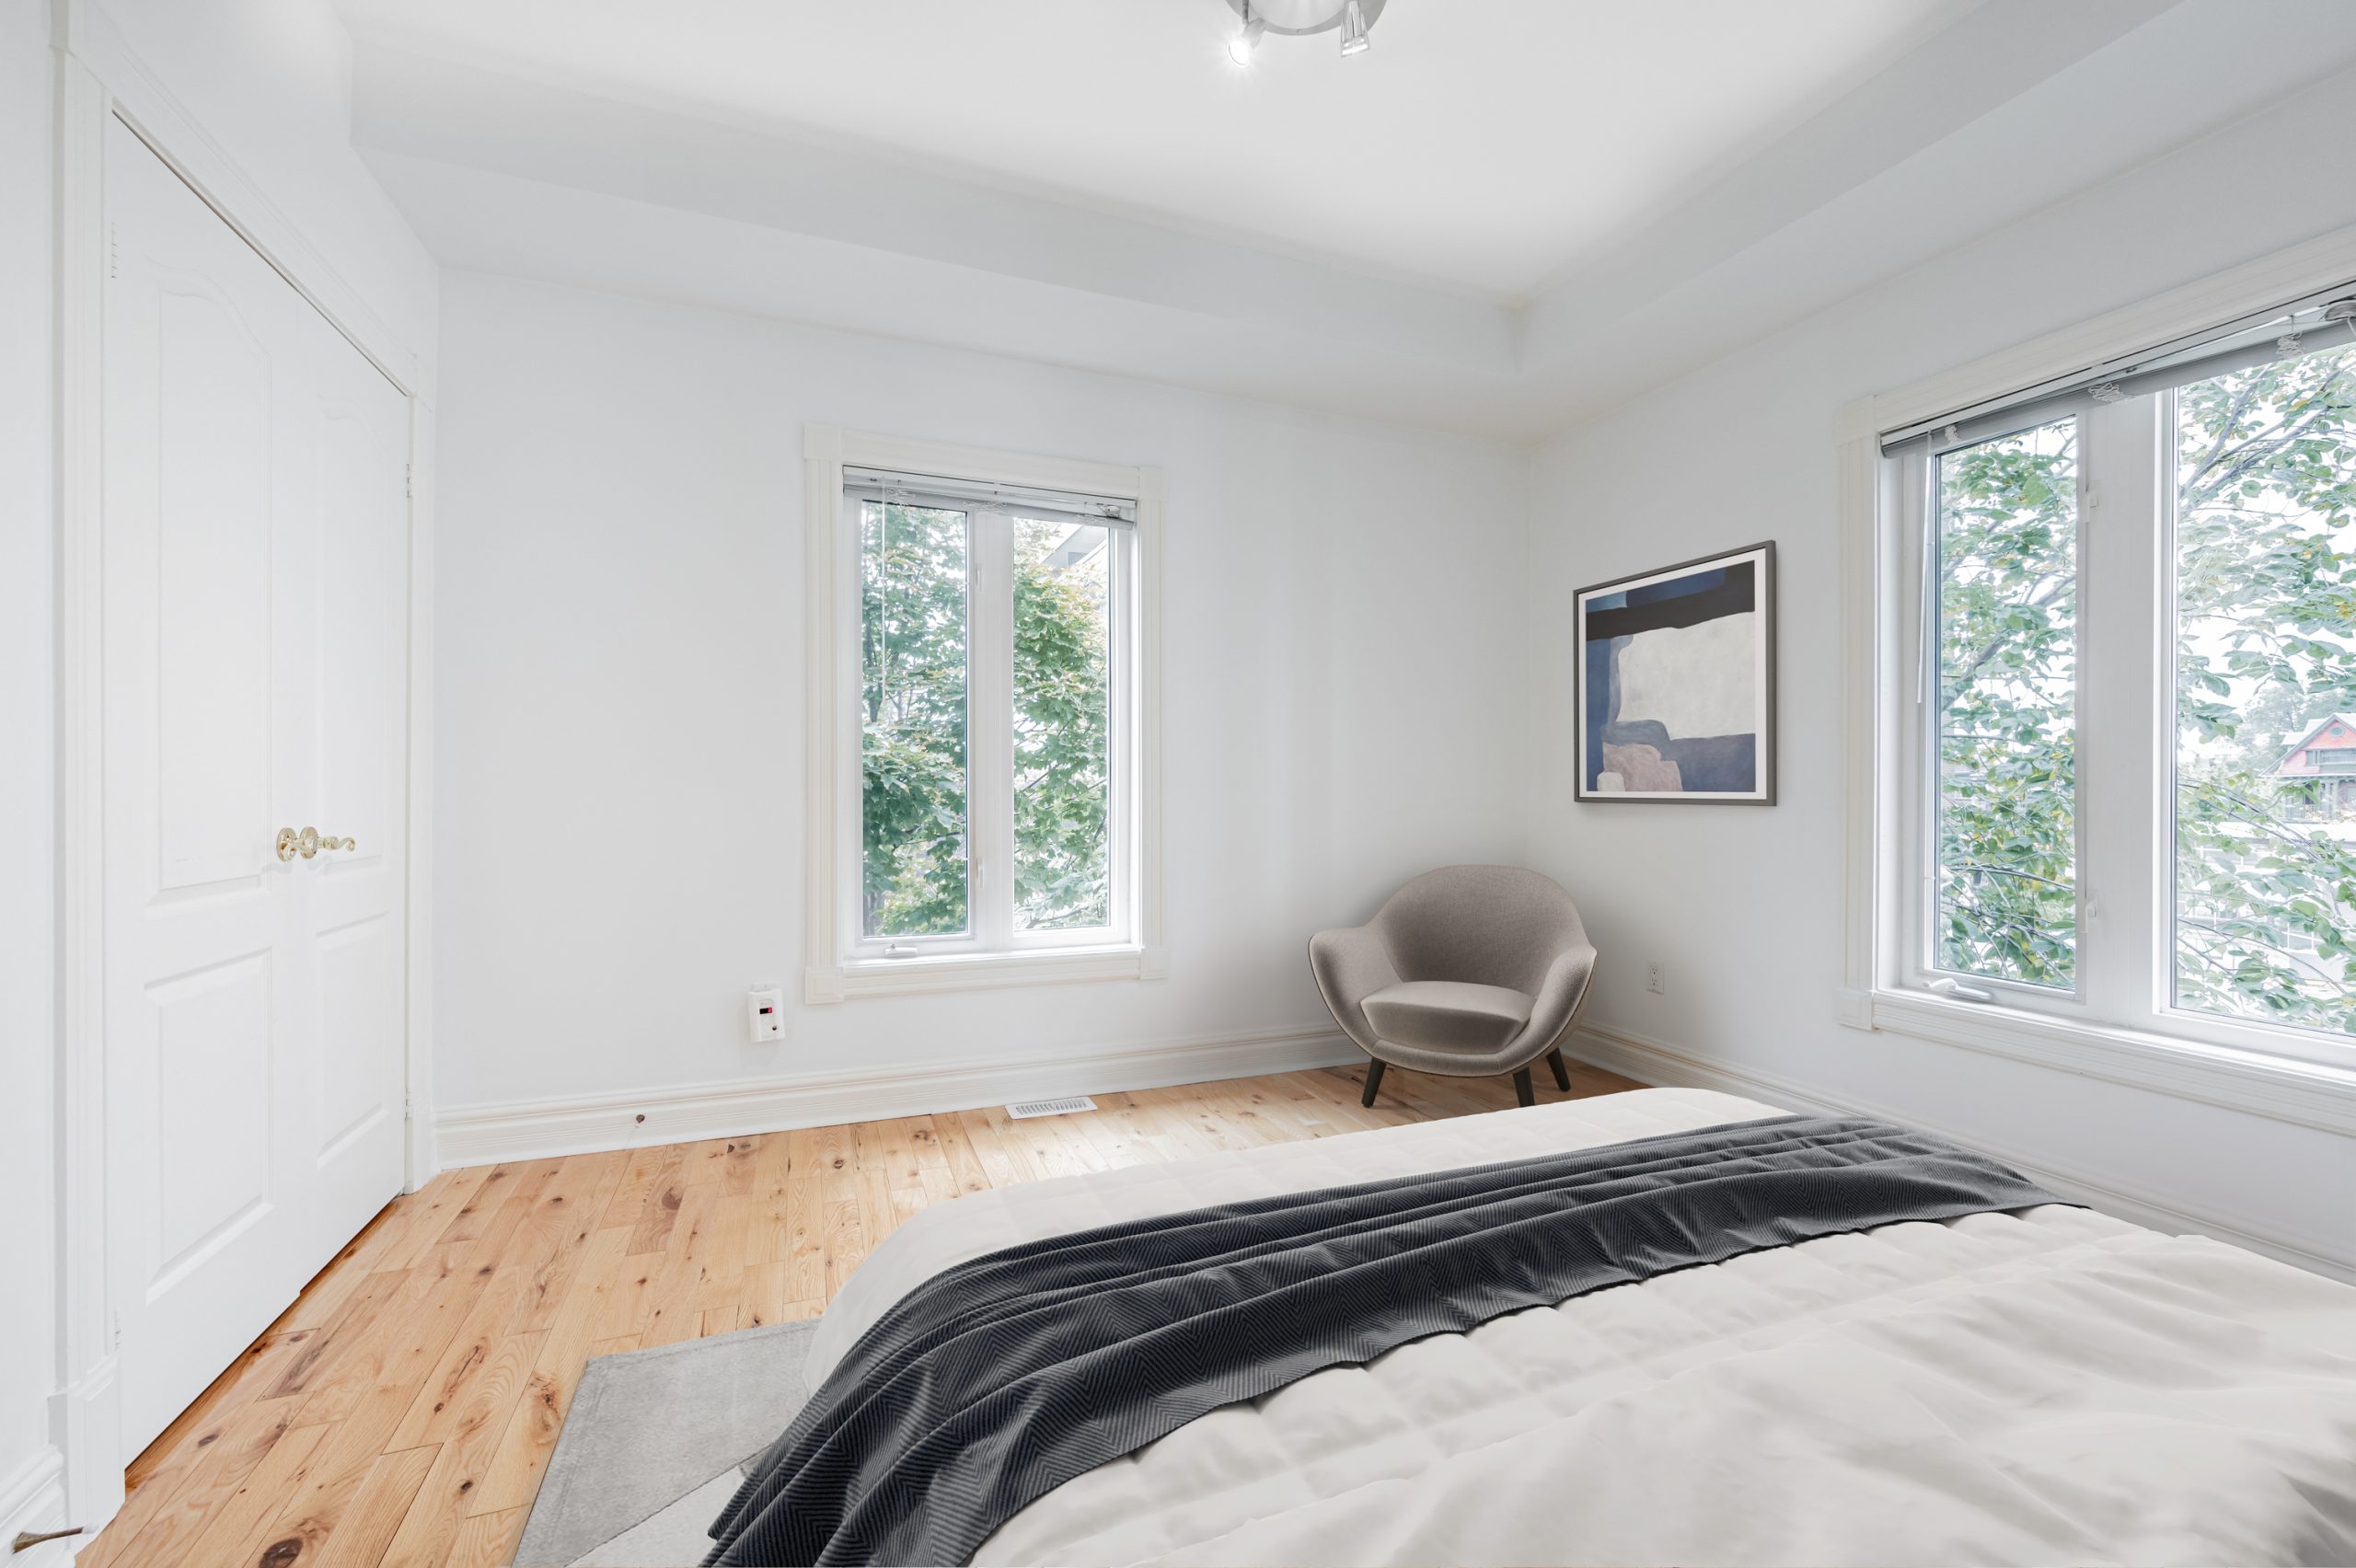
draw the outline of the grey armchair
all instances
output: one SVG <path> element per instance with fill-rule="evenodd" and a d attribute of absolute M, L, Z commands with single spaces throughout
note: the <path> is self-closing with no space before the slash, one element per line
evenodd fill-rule
<path fill-rule="evenodd" d="M 1559 1044 L 1574 1028 L 1589 993 L 1596 957 L 1569 894 L 1543 875 L 1518 868 L 1477 865 L 1443 868 L 1417 877 L 1400 889 L 1366 926 L 1321 931 L 1309 943 L 1312 971 L 1324 1000 L 1340 1026 L 1371 1058 L 1361 1102 L 1373 1105 L 1386 1065 L 1457 1077 L 1512 1074 L 1519 1104 L 1534 1103 L 1531 1067 L 1545 1056 L 1560 1089 L 1570 1087 Z"/>

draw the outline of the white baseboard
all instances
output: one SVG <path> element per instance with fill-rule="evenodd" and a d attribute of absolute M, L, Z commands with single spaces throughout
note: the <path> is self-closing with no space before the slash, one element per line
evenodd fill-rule
<path fill-rule="evenodd" d="M 433 1117 L 439 1169 L 960 1110 L 1045 1096 L 1121 1091 L 1339 1065 L 1364 1059 L 1361 1051 L 1331 1027 L 1220 1034 L 1091 1051 L 1081 1050 L 877 1070 L 838 1071 L 770 1079 L 669 1086 L 613 1093 L 445 1108 Z"/>
<path fill-rule="evenodd" d="M 20 1533 L 42 1534 L 67 1527 L 63 1454 L 52 1445 L 44 1445 L 0 1481 L 0 1544 L 12 1540 Z M 35 1568 L 64 1563 L 86 1537 L 49 1542 L 6 1559 L 10 1568 Z"/>
<path fill-rule="evenodd" d="M 1823 1091 L 1777 1075 L 1729 1064 L 1611 1026 L 1585 1023 L 1573 1043 L 1573 1052 L 1594 1065 L 1651 1085 L 1708 1089 L 1745 1096 L 1796 1110 L 1829 1114 L 1863 1115 L 1902 1124 L 1978 1148 L 2023 1172 L 2060 1195 L 2139 1225 L 2171 1233 L 2200 1232 L 2327 1276 L 2356 1284 L 2356 1252 L 2326 1238 L 2291 1232 L 2272 1220 L 2227 1212 L 2151 1193 L 2139 1183 L 2028 1150 L 1995 1145 L 1981 1136 L 1949 1129 L 1914 1114 Z"/>

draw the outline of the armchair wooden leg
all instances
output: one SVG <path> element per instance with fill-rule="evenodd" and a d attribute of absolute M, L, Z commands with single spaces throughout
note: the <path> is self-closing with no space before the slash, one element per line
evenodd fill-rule
<path fill-rule="evenodd" d="M 1547 1059 L 1558 1089 L 1567 1093 L 1571 1087 L 1565 1059 L 1559 1046 L 1550 1054 Z"/>
<path fill-rule="evenodd" d="M 1362 1106 L 1370 1107 L 1374 1105 L 1378 1092 L 1387 1064 L 1380 1059 L 1372 1059 L 1365 1077 L 1361 1099 Z"/>
<path fill-rule="evenodd" d="M 1513 1080 L 1519 1106 L 1527 1108 L 1535 1105 L 1535 1094 L 1530 1069 L 1526 1066 L 1513 1073 Z"/>

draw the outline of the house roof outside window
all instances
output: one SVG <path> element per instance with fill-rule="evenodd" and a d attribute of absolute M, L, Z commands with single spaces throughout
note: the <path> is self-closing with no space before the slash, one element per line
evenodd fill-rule
<path fill-rule="evenodd" d="M 2322 721 L 2287 751 L 2274 769 L 2278 776 L 2304 778 L 2328 774 L 2356 773 L 2356 714 L 2338 713 Z"/>

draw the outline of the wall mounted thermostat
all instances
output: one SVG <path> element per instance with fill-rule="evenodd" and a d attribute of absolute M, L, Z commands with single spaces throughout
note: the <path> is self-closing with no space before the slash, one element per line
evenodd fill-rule
<path fill-rule="evenodd" d="M 774 985 L 756 983 L 747 993 L 747 1015 L 751 1039 L 756 1043 L 780 1040 L 784 1037 L 783 996 L 781 988 Z"/>

